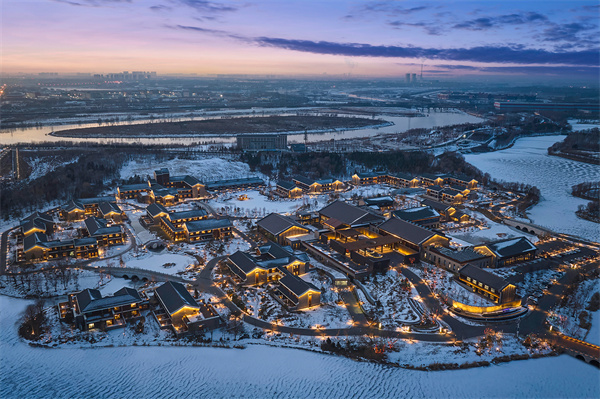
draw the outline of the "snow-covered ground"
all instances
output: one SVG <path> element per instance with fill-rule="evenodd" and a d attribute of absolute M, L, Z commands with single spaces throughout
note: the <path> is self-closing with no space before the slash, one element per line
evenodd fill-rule
<path fill-rule="evenodd" d="M 161 253 L 159 254 L 153 254 L 146 258 L 133 260 L 126 262 L 126 267 L 137 268 L 158 272 L 170 274 L 177 274 L 185 271 L 189 267 L 195 265 L 197 262 L 195 258 L 186 255 L 167 253 Z"/>
<path fill-rule="evenodd" d="M 538 240 L 536 236 L 532 235 L 526 234 L 506 225 L 494 222 L 479 213 L 471 212 L 475 214 L 478 219 L 483 221 L 484 225 L 478 226 L 466 227 L 462 229 L 452 231 L 449 235 L 468 242 L 473 245 L 477 245 L 486 242 L 499 240 L 509 238 L 526 236 L 531 241 L 535 243 Z"/>
<path fill-rule="evenodd" d="M 575 214 L 578 205 L 585 205 L 588 201 L 574 197 L 570 194 L 572 186 L 581 182 L 598 180 L 598 167 L 591 164 L 569 160 L 564 158 L 547 155 L 547 148 L 556 142 L 563 140 L 565 136 L 557 135 L 552 136 L 526 137 L 518 140 L 512 148 L 491 153 L 465 155 L 465 159 L 485 173 L 489 173 L 495 179 L 512 182 L 520 182 L 536 186 L 541 190 L 541 198 L 539 203 L 528 210 L 528 215 L 534 223 L 559 232 L 571 234 L 596 241 L 600 241 L 600 230 L 595 223 L 577 218 Z"/>
<path fill-rule="evenodd" d="M 583 281 L 578 287 L 576 291 L 570 296 L 565 304 L 554 309 L 550 314 L 549 321 L 567 335 L 582 339 L 591 340 L 590 342 L 597 344 L 600 339 L 598 336 L 598 315 L 599 311 L 590 312 L 585 309 L 588 305 L 593 294 L 600 291 L 600 279 Z M 580 327 L 580 316 L 582 313 L 587 314 L 592 313 L 596 318 L 592 318 L 592 325 L 590 330 Z"/>
<path fill-rule="evenodd" d="M 0 299 L 0 317 L 7 322 L 0 323 L 0 398 L 63 398 L 68 397 L 93 398 L 140 397 L 146 398 L 183 397 L 217 398 L 254 397 L 309 398 L 344 397 L 378 398 L 387 397 L 444 397 L 465 398 L 502 397 L 555 398 L 598 397 L 600 388 L 597 369 L 566 355 L 555 357 L 499 364 L 491 367 L 439 372 L 424 372 L 383 366 L 300 350 L 265 346 L 251 346 L 243 350 L 195 347 L 113 347 L 92 350 L 73 348 L 51 350 L 29 347 L 17 337 L 15 323 L 29 301 L 2 297 Z M 407 349 L 398 353 L 398 361 L 403 364 L 402 355 L 410 356 Z"/>
<path fill-rule="evenodd" d="M 225 179 L 231 179 L 255 176 L 266 178 L 260 172 L 251 172 L 248 164 L 241 162 L 218 157 L 201 159 L 183 159 L 177 158 L 170 160 L 151 162 L 147 160 L 133 160 L 124 165 L 120 173 L 122 179 L 127 179 L 136 175 L 143 177 L 149 176 L 153 177 L 154 171 L 163 168 L 168 168 L 171 176 L 182 175 L 190 175 L 195 177 L 202 181 L 211 181 Z"/>
<path fill-rule="evenodd" d="M 591 313 L 592 322 L 592 326 L 587 335 L 585 339 L 588 342 L 596 345 L 600 345 L 600 310 Z"/>

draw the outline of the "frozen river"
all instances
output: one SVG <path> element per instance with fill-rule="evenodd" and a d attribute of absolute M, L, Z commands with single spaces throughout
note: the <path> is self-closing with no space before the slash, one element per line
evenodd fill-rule
<path fill-rule="evenodd" d="M 595 165 L 570 160 L 555 156 L 549 156 L 546 149 L 554 143 L 563 140 L 565 136 L 558 135 L 523 138 L 518 140 L 513 147 L 491 153 L 465 155 L 467 161 L 485 173 L 489 173 L 495 179 L 514 182 L 521 182 L 536 186 L 541 190 L 541 199 L 539 203 L 531 208 L 528 212 L 529 217 L 535 224 L 546 227 L 554 231 L 570 234 L 598 242 L 600 238 L 600 229 L 598 224 L 580 219 L 575 215 L 578 205 L 585 205 L 588 201 L 574 197 L 570 194 L 572 185 L 587 181 L 597 181 L 600 177 L 600 169 Z"/>
<path fill-rule="evenodd" d="M 395 397 L 460 398 L 507 397 L 547 398 L 599 397 L 600 385 L 597 369 L 573 358 L 566 356 L 514 362 L 485 368 L 440 372 L 422 372 L 387 367 L 293 349 L 252 346 L 244 350 L 207 348 L 131 347 L 88 349 L 49 349 L 31 348 L 19 340 L 14 323 L 29 301 L 0 296 L 0 398 L 166 398 L 235 398 L 390 398 Z"/>
<path fill-rule="evenodd" d="M 117 142 L 121 143 L 130 142 L 145 144 L 180 144 L 187 145 L 200 142 L 221 143 L 235 143 L 235 135 L 222 136 L 206 135 L 166 138 L 162 137 L 152 138 L 77 138 L 59 137 L 48 134 L 55 131 L 91 127 L 106 126 L 98 123 L 83 123 L 81 124 L 69 124 L 58 126 L 48 126 L 6 129 L 0 130 L 0 145 L 11 145 L 19 143 L 46 142 L 91 142 L 108 143 Z M 380 115 L 381 118 L 394 124 L 387 126 L 375 128 L 371 127 L 346 130 L 342 129 L 334 131 L 309 133 L 307 137 L 308 141 L 327 141 L 333 139 L 342 139 L 368 137 L 382 134 L 403 132 L 412 128 L 429 128 L 466 123 L 477 123 L 483 121 L 482 119 L 459 111 L 453 112 L 433 112 L 421 117 L 415 117 Z M 207 112 L 199 116 L 191 117 L 179 116 L 173 119 L 177 121 L 196 120 L 215 118 L 225 115 L 232 116 L 257 116 L 250 110 L 241 110 L 233 114 L 226 114 L 218 112 Z M 304 132 L 298 132 L 288 135 L 288 142 L 304 142 Z M 295 115 L 295 110 L 287 109 L 271 109 L 268 114 L 287 115 Z M 149 123 L 153 120 L 145 119 L 132 121 L 118 122 L 119 125 Z"/>

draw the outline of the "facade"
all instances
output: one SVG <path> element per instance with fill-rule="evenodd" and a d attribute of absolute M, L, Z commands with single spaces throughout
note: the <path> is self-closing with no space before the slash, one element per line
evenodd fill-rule
<path fill-rule="evenodd" d="M 126 326 L 128 322 L 133 321 L 141 317 L 141 311 L 148 308 L 148 298 L 131 288 L 124 287 L 119 290 L 112 296 L 102 297 L 100 291 L 95 289 L 87 289 L 77 293 L 68 295 L 68 302 L 59 303 L 58 308 L 61 319 L 66 320 L 72 319 L 76 327 L 83 331 L 97 329 L 105 331 Z"/>
<path fill-rule="evenodd" d="M 69 201 L 69 202 L 61 207 L 60 214 L 61 219 L 69 221 L 80 220 L 90 216 L 103 217 L 100 209 L 100 205 L 105 202 L 110 203 L 116 206 L 115 210 L 122 211 L 118 207 L 115 202 L 115 197 L 109 196 L 104 197 L 82 198 Z M 123 213 L 121 212 L 121 217 L 123 217 Z"/>
<path fill-rule="evenodd" d="M 53 260 L 67 257 L 82 258 L 92 258 L 98 256 L 98 244 L 96 238 L 90 237 L 77 239 L 63 240 L 57 240 L 49 241 L 46 235 L 40 232 L 35 232 L 24 238 L 23 252 L 19 256 L 20 261 L 42 260 L 41 261 Z"/>
<path fill-rule="evenodd" d="M 303 190 L 294 183 L 287 181 L 278 181 L 276 187 L 276 193 L 284 198 L 297 198 L 303 196 Z"/>
<path fill-rule="evenodd" d="M 231 237 L 233 233 L 232 234 L 233 225 L 229 219 L 224 218 L 222 219 L 206 219 L 184 223 L 183 228 L 188 242 L 204 241 L 213 240 L 226 239 Z"/>
<path fill-rule="evenodd" d="M 275 282 L 288 273 L 296 276 L 302 274 L 307 273 L 309 269 L 309 258 L 303 252 L 296 252 L 288 247 L 283 247 L 273 242 L 270 242 L 266 245 L 262 246 L 257 249 L 256 253 L 251 254 L 247 252 L 238 251 L 233 254 L 229 255 L 227 263 L 230 269 L 240 280 L 243 285 L 260 285 L 271 282 Z"/>
<path fill-rule="evenodd" d="M 287 149 L 287 134 L 245 134 L 236 136 L 237 143 L 237 147 L 242 150 L 256 151 L 265 150 L 283 150 Z"/>
<path fill-rule="evenodd" d="M 148 193 L 152 191 L 151 185 L 147 182 L 145 183 L 133 184 L 129 185 L 125 185 L 117 187 L 117 194 L 119 199 L 133 199 L 137 197 L 141 193 Z"/>
<path fill-rule="evenodd" d="M 183 284 L 175 282 L 166 282 L 155 289 L 154 296 L 160 306 L 154 311 L 154 315 L 159 324 L 162 329 L 171 329 L 178 337 L 184 335 L 204 332 L 217 328 L 224 325 L 224 321 L 221 317 L 210 304 L 198 304 Z"/>
<path fill-rule="evenodd" d="M 468 264 L 458 271 L 458 281 L 469 287 L 472 291 L 489 299 L 496 303 L 502 304 L 516 300 L 516 287 L 495 274 L 489 272 L 472 265 Z"/>
<path fill-rule="evenodd" d="M 264 186 L 265 182 L 261 179 L 257 177 L 247 177 L 245 178 L 231 179 L 221 180 L 206 182 L 205 185 L 206 189 L 210 191 L 222 191 L 242 189 Z"/>
<path fill-rule="evenodd" d="M 400 210 L 395 211 L 391 213 L 392 217 L 395 217 L 409 222 L 414 223 L 427 228 L 439 228 L 441 219 L 441 215 L 434 209 L 425 205 L 420 207 L 412 208 Z"/>
<path fill-rule="evenodd" d="M 279 300 L 290 310 L 302 310 L 311 308 L 320 305 L 320 299 L 321 291 L 316 288 L 313 284 L 306 282 L 300 278 L 291 274 L 287 274 L 279 280 L 279 284 L 275 292 Z"/>
<path fill-rule="evenodd" d="M 302 236 L 310 233 L 310 230 L 306 227 L 298 223 L 290 217 L 281 215 L 277 213 L 271 213 L 256 223 L 259 232 L 266 236 L 269 239 L 281 245 L 289 245 L 288 237 Z"/>
<path fill-rule="evenodd" d="M 96 239 L 99 246 L 109 246 L 123 244 L 125 236 L 121 226 L 116 224 L 110 225 L 106 219 L 95 217 L 90 217 L 85 220 L 85 224 L 88 236 Z"/>
<path fill-rule="evenodd" d="M 537 247 L 524 237 L 517 238 L 507 239 L 488 243 L 483 245 L 475 246 L 474 250 L 490 256 L 492 257 L 492 267 L 502 267 L 535 259 L 537 251 Z"/>
<path fill-rule="evenodd" d="M 470 246 L 458 251 L 443 247 L 430 246 L 425 250 L 424 259 L 431 263 L 448 270 L 456 274 L 462 268 L 468 264 L 470 264 L 479 268 L 491 267 L 492 263 L 492 257 L 476 251 Z"/>
<path fill-rule="evenodd" d="M 379 225 L 378 230 L 381 235 L 390 235 L 398 238 L 403 245 L 416 251 L 423 257 L 425 247 L 434 245 L 448 247 L 449 245 L 449 239 L 440 233 L 436 233 L 415 224 L 396 218 L 391 218 Z"/>

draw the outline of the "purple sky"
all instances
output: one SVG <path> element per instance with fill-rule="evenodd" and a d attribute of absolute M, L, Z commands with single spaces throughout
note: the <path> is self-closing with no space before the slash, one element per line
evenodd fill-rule
<path fill-rule="evenodd" d="M 584 74 L 597 78 L 599 69 L 599 1 L 435 1 L 431 2 L 397 1 L 278 0 L 262 1 L 150 0 L 2 0 L 2 70 L 6 73 L 51 71 L 104 73 L 125 70 L 153 70 L 159 73 L 320 75 L 325 74 L 350 74 L 356 76 L 398 76 L 408 72 L 419 72 L 421 64 L 429 75 L 488 73 L 547 74 L 555 75 Z"/>

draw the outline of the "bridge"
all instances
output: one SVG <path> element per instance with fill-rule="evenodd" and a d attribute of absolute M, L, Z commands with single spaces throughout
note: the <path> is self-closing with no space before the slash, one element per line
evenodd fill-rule
<path fill-rule="evenodd" d="M 559 348 L 564 352 L 578 359 L 585 361 L 585 362 L 600 368 L 600 346 L 589 343 L 563 334 L 558 332 L 549 336 L 549 340 L 555 347 Z"/>
<path fill-rule="evenodd" d="M 540 236 L 550 234 L 556 234 L 551 230 L 531 223 L 510 219 L 506 219 L 506 218 L 502 221 L 507 225 L 513 227 L 526 233 L 534 234 Z"/>
<path fill-rule="evenodd" d="M 83 266 L 82 268 L 87 270 L 109 274 L 114 277 L 120 277 L 126 279 L 130 279 L 133 281 L 141 281 L 145 282 L 152 281 L 173 281 L 183 283 L 191 283 L 192 281 L 178 276 L 165 273 L 152 271 L 144 269 L 127 267 L 103 267 Z"/>

